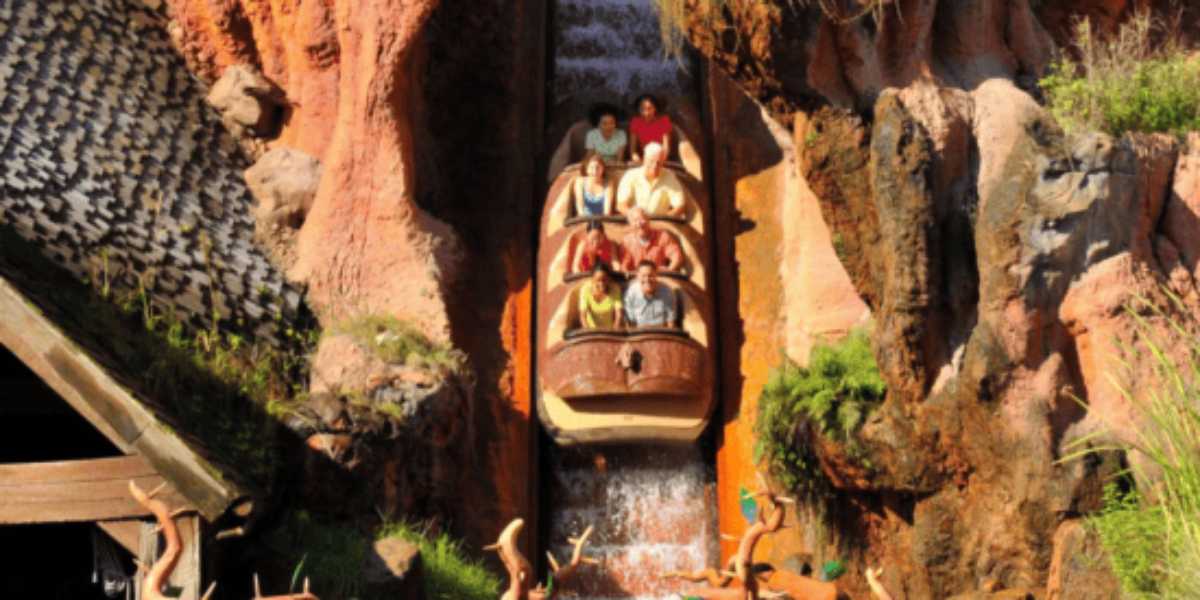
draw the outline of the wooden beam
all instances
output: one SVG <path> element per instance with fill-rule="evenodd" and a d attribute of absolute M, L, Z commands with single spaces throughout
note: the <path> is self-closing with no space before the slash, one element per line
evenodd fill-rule
<path fill-rule="evenodd" d="M 208 521 L 215 521 L 233 504 L 253 495 L 188 445 L 157 416 L 120 384 L 86 352 L 75 343 L 19 290 L 0 276 L 0 344 L 10 350 L 73 408 L 124 453 L 143 455 L 160 473 L 169 478 Z"/>
<path fill-rule="evenodd" d="M 128 551 L 132 556 L 137 556 L 139 552 L 139 543 L 141 532 L 142 521 L 136 520 L 118 520 L 114 521 L 99 521 L 95 524 L 114 540 Z"/>
<path fill-rule="evenodd" d="M 175 519 L 181 542 L 181 553 L 167 581 L 166 596 L 182 600 L 198 600 L 202 592 L 201 525 L 199 518 L 195 516 L 184 516 Z M 157 522 L 139 522 L 139 536 L 135 554 L 141 562 L 149 567 L 160 557 L 164 548 L 162 537 L 157 530 Z M 140 573 L 136 578 L 137 598 L 145 597 L 142 588 L 145 574 Z"/>
<path fill-rule="evenodd" d="M 146 490 L 155 489 L 165 482 L 141 456 L 123 457 L 70 461 L 0 465 L 0 525 L 69 522 L 103 521 L 150 516 L 148 512 L 133 500 L 128 488 L 130 479 Z M 166 486 L 158 496 L 173 507 L 186 507 L 190 504 L 172 487 Z"/>

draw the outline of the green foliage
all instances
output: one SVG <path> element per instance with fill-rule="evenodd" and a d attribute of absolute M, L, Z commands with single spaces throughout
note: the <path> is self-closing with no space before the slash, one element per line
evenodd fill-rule
<path fill-rule="evenodd" d="M 852 452 L 856 451 L 855 437 L 857 430 L 871 410 L 883 399 L 886 387 L 876 364 L 867 333 L 863 330 L 857 330 L 836 344 L 818 346 L 813 349 L 808 367 L 801 367 L 789 361 L 773 371 L 759 399 L 755 429 L 757 438 L 755 452 L 756 460 L 764 460 L 773 477 L 789 489 L 812 492 L 819 475 L 810 444 L 811 434 L 823 435 L 845 444 Z"/>
<path fill-rule="evenodd" d="M 1118 136 L 1130 132 L 1160 132 L 1181 135 L 1189 131 L 1200 130 L 1200 61 L 1190 57 L 1185 49 L 1170 44 L 1155 46 L 1152 41 L 1153 26 L 1149 16 L 1144 14 L 1130 19 L 1114 37 L 1102 40 L 1086 20 L 1077 24 L 1075 44 L 1080 57 L 1078 61 L 1063 57 L 1052 65 L 1049 75 L 1041 81 L 1049 111 L 1068 132 L 1100 130 Z"/>
<path fill-rule="evenodd" d="M 293 587 L 307 577 L 310 581 L 312 590 L 322 597 L 331 598 L 360 598 L 363 590 L 361 574 L 363 564 L 370 548 L 371 537 L 353 527 L 323 523 L 318 521 L 307 512 L 299 511 L 292 514 L 283 527 L 275 531 L 268 540 L 269 544 L 286 556 L 299 555 L 294 557 L 297 565 L 292 575 Z"/>
<path fill-rule="evenodd" d="M 334 328 L 334 333 L 349 335 L 385 362 L 412 366 L 439 372 L 460 374 L 464 372 L 466 365 L 465 354 L 451 346 L 432 342 L 413 326 L 395 317 L 387 315 L 365 315 L 345 321 Z"/>
<path fill-rule="evenodd" d="M 1108 491 L 1105 509 L 1089 520 L 1099 534 L 1113 568 L 1130 598 L 1200 598 L 1200 405 L 1200 338 L 1194 336 L 1199 324 L 1193 318 L 1184 324 L 1167 316 L 1164 311 L 1143 301 L 1138 311 L 1131 306 L 1127 312 L 1138 325 L 1139 340 L 1129 353 L 1153 366 L 1155 375 L 1153 385 L 1142 385 L 1136 393 L 1127 389 L 1122 392 L 1141 417 L 1138 430 L 1126 449 L 1138 453 L 1152 465 L 1150 470 L 1134 469 L 1139 489 L 1124 495 Z M 1176 314 L 1190 314 L 1185 306 L 1172 296 Z M 1161 334 L 1163 324 L 1169 333 Z"/>
<path fill-rule="evenodd" d="M 493 600 L 498 597 L 501 584 L 500 580 L 480 563 L 467 557 L 460 543 L 443 533 L 432 539 L 411 525 L 400 523 L 390 523 L 381 528 L 378 534 L 379 539 L 397 536 L 420 546 L 426 598 L 430 600 Z"/>
<path fill-rule="evenodd" d="M 1166 533 L 1166 516 L 1161 506 L 1143 505 L 1136 492 L 1122 492 L 1116 484 L 1109 484 L 1104 491 L 1104 508 L 1099 514 L 1089 517 L 1088 522 L 1097 532 L 1102 544 L 1108 551 L 1111 566 L 1127 596 L 1131 598 L 1153 598 L 1161 592 L 1160 584 L 1163 580 L 1162 566 L 1168 561 L 1163 543 Z"/>

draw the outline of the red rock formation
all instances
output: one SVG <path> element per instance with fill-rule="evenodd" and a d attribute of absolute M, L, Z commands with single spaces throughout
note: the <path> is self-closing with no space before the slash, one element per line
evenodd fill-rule
<path fill-rule="evenodd" d="M 1026 2 L 914 0 L 886 3 L 881 13 L 855 20 L 830 19 L 816 4 L 806 9 L 772 8 L 771 3 L 733 3 L 718 16 L 695 3 L 689 34 L 693 42 L 782 124 L 794 124 L 800 174 L 817 198 L 851 282 L 874 313 L 876 356 L 889 386 L 889 399 L 861 431 L 871 466 L 866 472 L 828 444 L 818 444 L 823 466 L 853 518 L 839 525 L 855 544 L 866 543 L 847 584 L 865 593 L 857 576 L 863 561 L 886 565 L 883 584 L 898 598 L 946 597 L 962 593 L 1045 587 L 1055 529 L 1065 513 L 1095 509 L 1099 479 L 1112 465 L 1055 465 L 1069 441 L 1108 423 L 1124 436 L 1135 424 L 1119 390 L 1104 379 L 1118 345 L 1132 340 L 1136 327 L 1121 309 L 1138 294 L 1165 308 L 1157 286 L 1170 280 L 1180 290 L 1192 289 L 1185 230 L 1192 226 L 1187 192 L 1167 198 L 1177 150 L 1164 138 L 1066 140 L 1029 94 L 1050 56 L 1053 38 Z M 722 505 L 731 506 L 750 463 L 749 411 L 777 347 L 779 284 L 761 266 L 781 246 L 776 197 L 763 203 L 737 203 L 737 217 L 750 225 L 727 233 L 740 287 L 722 302 L 727 315 L 735 306 L 747 335 L 739 359 L 728 357 L 726 372 L 743 376 L 726 386 L 727 422 L 718 461 Z M 1153 381 L 1147 367 L 1136 363 L 1122 382 L 1136 386 Z M 715 149 L 735 166 L 754 156 Z M 1185 189 L 1191 187 L 1186 159 L 1175 177 Z M 767 172 L 746 168 L 738 189 Z M 1087 419 L 1073 397 L 1085 398 L 1093 409 Z M 1056 5 L 1095 9 L 1099 3 L 1071 2 Z M 722 513 L 722 531 L 739 517 Z M 776 550 L 805 547 L 803 537 Z"/>
<path fill-rule="evenodd" d="M 357 313 L 391 314 L 419 324 L 434 339 L 448 339 L 449 328 L 444 295 L 458 265 L 458 243 L 452 229 L 423 212 L 415 203 L 413 121 L 418 90 L 412 84 L 421 65 L 413 60 L 425 24 L 438 3 L 434 0 L 418 2 L 303 2 L 295 6 L 249 2 L 190 2 L 183 0 L 170 3 L 179 47 L 197 71 L 211 77 L 238 63 L 256 66 L 286 93 L 290 109 L 274 147 L 289 147 L 319 158 L 324 171 L 316 195 L 298 236 L 292 277 L 309 285 L 309 300 L 326 322 Z"/>

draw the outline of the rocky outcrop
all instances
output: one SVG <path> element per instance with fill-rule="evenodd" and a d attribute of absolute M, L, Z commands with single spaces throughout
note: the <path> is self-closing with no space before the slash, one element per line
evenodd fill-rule
<path fill-rule="evenodd" d="M 1037 104 L 1035 82 L 1050 57 L 1054 32 L 1026 2 L 893 2 L 874 12 L 826 14 L 819 5 L 785 8 L 782 3 L 732 3 L 715 15 L 696 2 L 689 32 L 691 40 L 780 124 L 793 126 L 799 174 L 818 201 L 835 252 L 853 285 L 873 314 L 875 355 L 889 386 L 888 399 L 860 431 L 865 454 L 850 462 L 828 443 L 818 445 L 822 465 L 838 493 L 838 533 L 860 568 L 863 563 L 886 565 L 884 584 L 898 598 L 1034 592 L 1046 589 L 1058 525 L 1098 507 L 1100 484 L 1123 460 L 1115 455 L 1084 463 L 1056 463 L 1084 434 L 1107 429 L 1114 438 L 1128 437 L 1138 424 L 1121 389 L 1144 390 L 1154 381 L 1152 369 L 1122 351 L 1134 342 L 1139 328 L 1125 308 L 1141 297 L 1166 314 L 1198 313 L 1188 231 L 1194 226 L 1192 164 L 1170 137 L 1140 136 L 1116 140 L 1102 136 L 1065 137 Z M 780 245 L 768 238 L 742 249 L 765 226 L 771 208 L 757 207 L 738 216 L 754 220 L 753 232 L 737 236 L 735 273 L 749 273 L 749 258 Z M 746 425 L 730 424 L 718 462 L 722 491 L 742 480 L 751 458 L 728 451 L 730 442 L 740 446 Z M 777 298 L 773 280 L 742 276 L 737 298 Z M 778 542 L 775 552 L 824 551 L 812 534 L 800 531 L 795 543 Z M 743 349 L 742 361 L 727 368 L 751 381 L 757 368 Z M 747 318 L 757 313 L 745 300 L 735 300 L 747 331 L 761 331 Z M 1182 292 L 1183 304 L 1169 303 L 1160 289 L 1165 283 Z M 1167 337 L 1167 327 L 1146 308 L 1150 328 Z M 743 383 L 739 417 L 745 421 L 750 390 Z M 737 522 L 722 515 L 722 531 L 736 531 Z M 845 584 L 852 592 L 862 583 L 853 575 Z M 1117 370 L 1118 356 L 1130 366 Z"/>
<path fill-rule="evenodd" d="M 297 149 L 317 159 L 324 166 L 315 198 L 296 237 L 295 262 L 290 265 L 290 277 L 307 284 L 310 302 L 325 321 L 357 313 L 387 313 L 420 324 L 429 336 L 446 340 L 450 332 L 444 296 L 462 257 L 455 232 L 420 209 L 414 201 L 414 152 L 412 122 L 418 91 L 412 84 L 421 64 L 413 59 L 425 23 L 438 3 L 434 0 L 416 3 L 307 3 L 298 11 L 247 2 L 212 3 L 180 0 L 170 2 L 176 44 L 196 71 L 218 79 L 211 96 L 222 103 L 227 118 L 260 134 L 270 112 L 251 100 L 268 95 L 255 84 L 256 70 L 285 93 L 287 109 L 278 136 L 268 147 Z"/>

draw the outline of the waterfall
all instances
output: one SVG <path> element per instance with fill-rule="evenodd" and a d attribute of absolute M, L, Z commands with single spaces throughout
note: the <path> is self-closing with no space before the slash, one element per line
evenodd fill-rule
<path fill-rule="evenodd" d="M 696 86 L 690 60 L 681 61 L 665 56 L 660 39 L 657 15 L 649 0 L 557 0 L 553 26 L 555 55 L 554 66 L 553 94 L 555 105 L 585 103 L 602 99 L 627 105 L 639 93 L 647 91 L 670 97 L 692 97 Z"/>
<path fill-rule="evenodd" d="M 564 597 L 585 600 L 628 598 L 651 600 L 677 598 L 691 585 L 679 580 L 663 580 L 662 573 L 718 566 L 719 556 L 716 526 L 715 476 L 699 448 L 640 445 L 576 450 L 557 448 L 552 451 L 552 478 L 548 500 L 551 513 L 549 540 L 551 549 L 562 563 L 573 549 L 565 540 L 580 533 L 590 524 L 596 526 L 585 552 L 601 561 L 601 567 L 582 570 L 565 590 Z"/>

